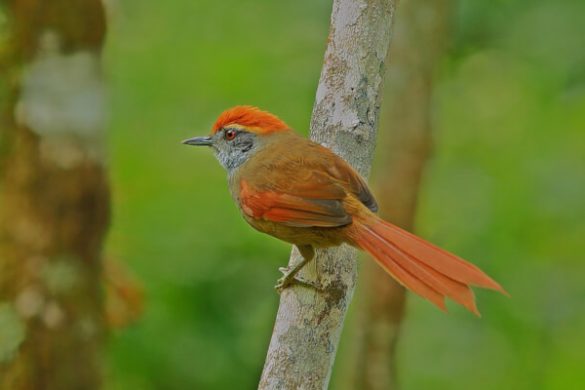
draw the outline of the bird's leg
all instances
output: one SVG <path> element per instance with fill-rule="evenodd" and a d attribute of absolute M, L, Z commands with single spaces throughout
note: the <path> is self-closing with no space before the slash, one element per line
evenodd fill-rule
<path fill-rule="evenodd" d="M 301 279 L 296 276 L 299 271 L 314 258 L 314 250 L 312 246 L 308 245 L 301 246 L 297 246 L 303 258 L 303 260 L 291 268 L 289 267 L 282 267 L 278 269 L 284 274 L 277 282 L 275 289 L 280 292 L 287 287 L 294 284 L 317 289 L 318 290 L 322 289 L 319 283 L 309 281 Z"/>

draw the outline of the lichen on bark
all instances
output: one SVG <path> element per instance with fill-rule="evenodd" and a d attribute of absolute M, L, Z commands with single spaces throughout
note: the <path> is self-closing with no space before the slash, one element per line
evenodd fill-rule
<path fill-rule="evenodd" d="M 104 337 L 101 283 L 101 249 L 109 219 L 109 193 L 105 169 L 101 160 L 93 157 L 92 151 L 102 138 L 103 112 L 100 93 L 91 95 L 91 88 L 102 82 L 98 59 L 105 34 L 105 18 L 102 1 L 98 0 L 10 0 L 3 3 L 6 19 L 5 40 L 8 44 L 0 52 L 0 96 L 7 98 L 0 103 L 0 300 L 8 303 L 23 325 L 23 337 L 11 359 L 0 363 L 0 388 L 39 389 L 99 388 L 100 384 L 101 347 Z M 61 152 L 68 157 L 66 163 L 61 159 L 52 158 Z M 82 94 L 83 99 L 69 95 L 72 90 Z M 56 80 L 48 68 L 62 75 Z M 64 77 L 62 72 L 68 72 L 70 77 Z M 75 106 L 81 100 L 83 107 Z"/>
<path fill-rule="evenodd" d="M 8 303 L 4 302 L 0 302 L 0 364 L 7 364 L 16 354 L 20 345 L 24 341 L 25 335 L 25 325 L 15 309 Z"/>

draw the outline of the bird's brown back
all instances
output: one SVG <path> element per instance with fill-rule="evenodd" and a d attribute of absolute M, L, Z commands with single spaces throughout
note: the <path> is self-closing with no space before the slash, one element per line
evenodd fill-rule
<path fill-rule="evenodd" d="M 352 219 L 360 209 L 376 210 L 377 205 L 364 180 L 342 159 L 327 148 L 301 137 L 290 130 L 267 136 L 265 143 L 233 176 L 230 182 L 231 191 L 245 218 L 256 229 L 295 244 L 314 244 L 317 239 L 319 246 L 339 245 L 339 230 L 352 224 Z"/>

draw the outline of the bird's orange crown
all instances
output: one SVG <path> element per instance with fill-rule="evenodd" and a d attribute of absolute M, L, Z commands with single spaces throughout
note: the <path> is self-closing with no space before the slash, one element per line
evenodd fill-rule
<path fill-rule="evenodd" d="M 289 129 L 288 125 L 281 120 L 277 116 L 253 106 L 236 106 L 225 111 L 220 115 L 212 128 L 212 133 L 214 134 L 218 131 L 227 126 L 232 125 L 242 126 L 247 130 L 259 134 L 266 134 Z"/>

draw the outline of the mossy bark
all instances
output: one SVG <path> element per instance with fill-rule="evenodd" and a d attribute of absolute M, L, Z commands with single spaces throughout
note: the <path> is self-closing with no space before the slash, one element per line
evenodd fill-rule
<path fill-rule="evenodd" d="M 103 6 L 99 0 L 6 0 L 2 4 L 8 23 L 0 56 L 1 95 L 0 144 L 0 304 L 16 316 L 12 326 L 24 329 L 21 341 L 0 355 L 0 389 L 91 389 L 100 387 L 100 354 L 104 336 L 102 294 L 100 281 L 102 245 L 109 219 L 109 192 L 101 147 L 103 140 L 103 97 L 99 57 L 105 34 L 105 18 Z"/>

